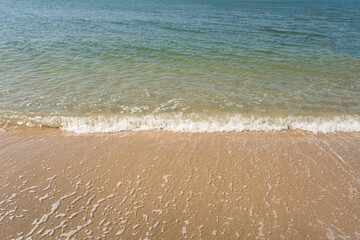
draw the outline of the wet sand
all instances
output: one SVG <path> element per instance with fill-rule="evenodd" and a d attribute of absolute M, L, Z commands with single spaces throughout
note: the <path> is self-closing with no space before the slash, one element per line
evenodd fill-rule
<path fill-rule="evenodd" d="M 99 134 L 77 135 L 53 129 L 24 128 L 0 131 L 0 239 L 57 239 L 262 239 L 360 239 L 360 133 L 313 134 L 306 132 L 290 132 L 196 133 L 142 132 L 124 132 L 113 134 Z"/>

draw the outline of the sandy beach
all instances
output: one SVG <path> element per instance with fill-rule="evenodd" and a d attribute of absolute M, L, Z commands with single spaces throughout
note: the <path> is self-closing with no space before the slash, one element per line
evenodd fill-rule
<path fill-rule="evenodd" d="M 100 1 L 0 0 L 0 240 L 75 239 L 113 240 L 244 239 L 360 239 L 360 23 L 360 1 L 247 1 L 231 0 L 179 1 L 147 0 L 125 1 L 104 0 Z"/>
<path fill-rule="evenodd" d="M 301 131 L 273 132 L 213 133 L 175 133 L 155 131 L 145 132 L 123 132 L 112 134 L 73 134 L 54 129 L 18 128 L 0 132 L 0 239 L 112 239 L 327 239 L 360 239 L 360 202 L 359 198 L 360 184 L 360 133 L 315 134 Z"/>

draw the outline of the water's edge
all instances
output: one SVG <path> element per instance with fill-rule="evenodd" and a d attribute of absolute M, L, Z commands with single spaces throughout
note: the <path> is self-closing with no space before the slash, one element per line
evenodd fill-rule
<path fill-rule="evenodd" d="M 109 116 L 66 117 L 62 116 L 40 117 L 23 117 L 19 116 L 6 119 L 1 121 L 3 125 L 21 125 L 31 127 L 44 127 L 57 128 L 67 131 L 77 133 L 102 133 L 126 131 L 152 131 L 150 130 L 177 132 L 232 132 L 255 131 L 282 131 L 301 130 L 315 133 L 352 132 L 360 132 L 360 117 L 357 115 L 342 115 L 329 117 L 291 116 L 280 117 L 256 116 L 246 116 L 239 114 L 201 117 L 197 115 L 187 116 L 180 114 L 160 114 L 158 115 L 130 116 L 119 116 L 115 115 Z"/>

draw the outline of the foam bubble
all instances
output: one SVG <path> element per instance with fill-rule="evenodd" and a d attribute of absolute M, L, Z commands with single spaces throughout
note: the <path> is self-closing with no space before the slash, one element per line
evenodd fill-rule
<path fill-rule="evenodd" d="M 119 117 L 115 116 L 106 118 L 101 116 L 95 117 L 62 117 L 60 125 L 63 130 L 79 133 L 112 132 L 127 131 L 138 131 L 157 130 L 177 132 L 227 132 L 234 131 L 238 132 L 247 131 L 272 131 L 295 130 L 303 130 L 316 133 L 320 132 L 327 133 L 341 131 L 345 132 L 360 131 L 360 118 L 357 116 L 337 116 L 328 118 L 322 117 L 301 117 L 297 116 L 279 117 L 245 117 L 241 115 L 226 116 L 220 117 L 187 118 L 181 115 L 148 115 L 140 117 Z"/>
<path fill-rule="evenodd" d="M 315 133 L 346 132 L 360 131 L 360 115 L 343 115 L 323 117 L 307 116 L 284 116 L 278 117 L 246 115 L 239 114 L 211 116 L 196 114 L 191 114 L 185 115 L 177 113 L 163 114 L 133 115 L 123 116 L 117 115 L 105 116 L 101 115 L 97 116 L 75 117 L 56 116 L 48 117 L 19 117 L 25 122 L 30 122 L 35 126 L 42 126 L 59 127 L 60 129 L 76 133 L 88 133 L 130 131 L 141 131 L 156 130 L 176 132 L 229 132 L 233 131 L 237 132 L 248 131 L 273 131 L 296 130 L 303 130 Z"/>

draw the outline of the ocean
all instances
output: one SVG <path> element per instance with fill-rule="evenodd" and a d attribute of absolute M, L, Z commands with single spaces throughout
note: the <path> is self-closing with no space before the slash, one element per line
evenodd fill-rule
<path fill-rule="evenodd" d="M 16 1 L 0 0 L 0 124 L 5 125 L 26 125 L 32 127 L 52 127 L 79 133 L 154 130 L 185 132 L 249 131 L 275 131 L 302 130 L 314 132 L 360 131 L 360 1 L 252 1 L 230 0 L 221 1 L 209 0 L 136 0 L 132 1 L 112 0 L 95 1 L 89 0 L 20 0 Z"/>

